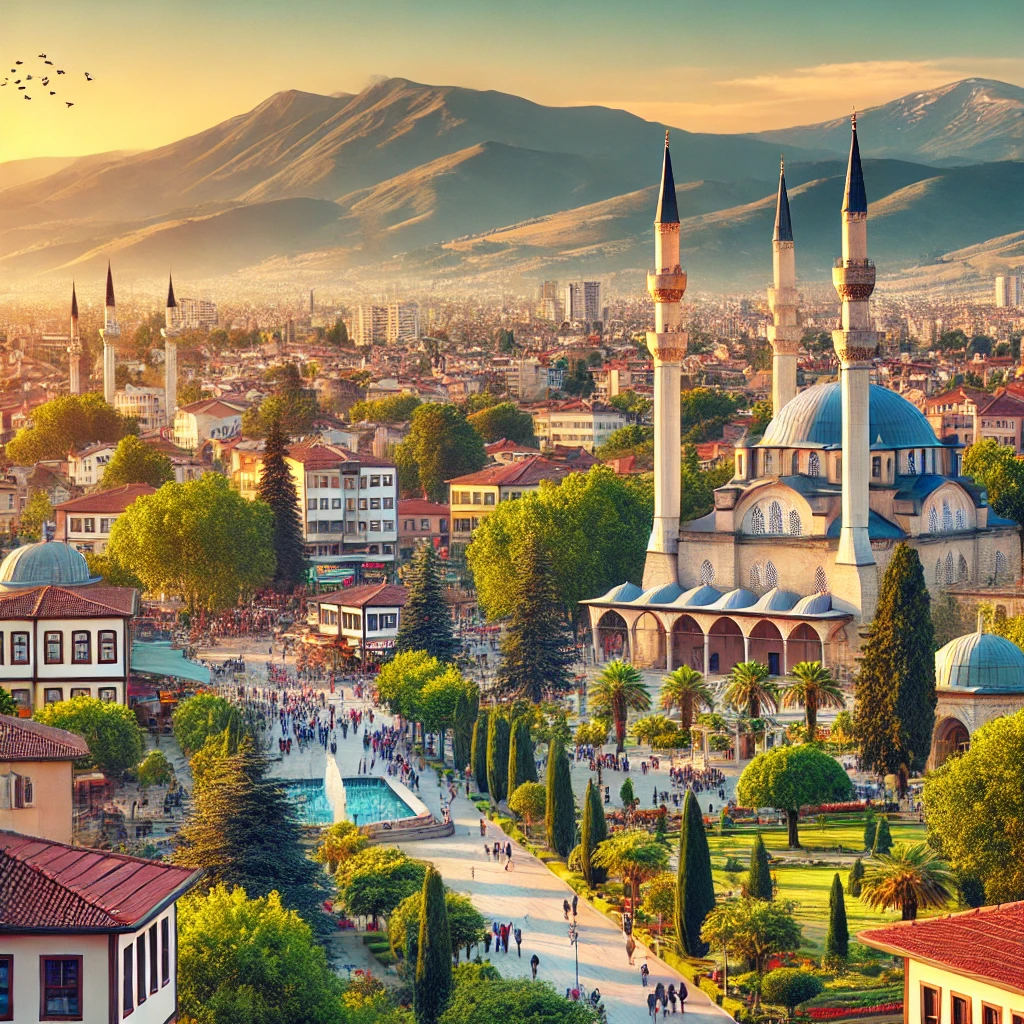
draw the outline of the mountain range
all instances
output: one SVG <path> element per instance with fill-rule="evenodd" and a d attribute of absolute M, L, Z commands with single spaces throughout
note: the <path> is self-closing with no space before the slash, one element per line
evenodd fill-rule
<path fill-rule="evenodd" d="M 51 285 L 96 274 L 112 258 L 120 278 L 144 283 L 163 277 L 170 264 L 185 282 L 229 277 L 322 280 L 341 275 L 485 276 L 599 274 L 647 267 L 665 126 L 601 106 L 553 108 L 498 92 L 430 86 L 395 78 L 376 82 L 357 95 L 279 92 L 248 112 L 154 151 L 0 163 L 0 283 L 37 280 Z M 945 260 L 988 269 L 1019 257 L 1024 218 L 1024 90 L 998 82 L 973 79 L 895 100 L 857 116 L 871 209 L 871 252 L 882 269 L 905 272 Z M 780 148 L 785 150 L 801 278 L 825 280 L 839 241 L 839 212 L 850 123 L 844 120 L 751 135 L 698 134 L 672 128 L 671 143 L 678 190 L 684 255 L 695 287 L 730 289 L 760 284 L 770 268 L 769 246 Z"/>

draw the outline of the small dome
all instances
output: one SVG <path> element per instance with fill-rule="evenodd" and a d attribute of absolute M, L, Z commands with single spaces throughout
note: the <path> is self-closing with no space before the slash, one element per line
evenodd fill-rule
<path fill-rule="evenodd" d="M 935 654 L 936 684 L 939 688 L 1008 692 L 1024 692 L 1024 652 L 1008 639 L 994 634 L 977 632 L 956 638 L 945 645 Z"/>
<path fill-rule="evenodd" d="M 773 588 L 762 596 L 755 606 L 755 610 L 788 612 L 800 601 L 800 596 L 792 592 L 784 591 L 777 588 Z"/>
<path fill-rule="evenodd" d="M 687 590 L 672 604 L 676 607 L 703 607 L 712 604 L 722 598 L 722 592 L 710 585 L 706 584 Z"/>
<path fill-rule="evenodd" d="M 719 609 L 741 609 L 750 607 L 756 603 L 758 599 L 756 595 L 750 591 L 743 588 L 737 588 L 727 593 L 717 602 L 712 607 Z"/>
<path fill-rule="evenodd" d="M 831 594 L 823 593 L 817 593 L 803 598 L 798 602 L 792 610 L 796 614 L 805 614 L 809 615 L 826 613 L 832 610 Z"/>
<path fill-rule="evenodd" d="M 604 595 L 594 600 L 604 603 L 629 603 L 640 597 L 643 592 L 641 588 L 630 582 L 626 582 L 616 586 Z"/>
<path fill-rule="evenodd" d="M 31 544 L 16 548 L 9 553 L 0 564 L 0 586 L 7 588 L 26 588 L 50 585 L 77 586 L 99 582 L 99 577 L 91 577 L 85 556 L 65 542 L 51 541 Z"/>
<path fill-rule="evenodd" d="M 669 604 L 682 594 L 682 589 L 675 583 L 668 583 L 649 589 L 633 602 L 641 605 L 660 604 Z"/>

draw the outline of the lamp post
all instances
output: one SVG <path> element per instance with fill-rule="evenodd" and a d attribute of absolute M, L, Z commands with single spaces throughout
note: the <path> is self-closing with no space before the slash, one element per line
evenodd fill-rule
<path fill-rule="evenodd" d="M 568 931 L 568 935 L 570 943 L 574 948 L 575 954 L 575 987 L 578 994 L 579 991 L 579 976 L 578 953 L 578 928 L 575 920 L 569 924 Z"/>

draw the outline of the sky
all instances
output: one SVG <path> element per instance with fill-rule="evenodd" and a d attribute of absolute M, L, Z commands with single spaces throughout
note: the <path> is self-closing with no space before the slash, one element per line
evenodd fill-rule
<path fill-rule="evenodd" d="M 251 108 L 278 90 L 297 89 L 320 93 L 357 92 L 378 76 L 509 92 L 549 105 L 599 104 L 626 109 L 643 117 L 693 131 L 746 132 L 821 121 L 965 77 L 993 78 L 1024 86 L 1019 0 L 857 0 L 651 0 L 632 4 L 614 0 L 134 0 L 0 0 L 0 76 L 11 79 L 0 91 L 0 160 L 146 149 L 182 138 Z M 18 94 L 11 69 L 42 68 L 40 52 L 66 72 L 27 102 Z"/>

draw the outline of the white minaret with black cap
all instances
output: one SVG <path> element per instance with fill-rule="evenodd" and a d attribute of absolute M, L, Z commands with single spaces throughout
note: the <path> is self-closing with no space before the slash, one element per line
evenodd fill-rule
<path fill-rule="evenodd" d="M 116 387 L 116 353 L 115 344 L 120 335 L 120 328 L 117 320 L 116 307 L 111 268 L 108 262 L 104 316 L 104 326 L 100 333 L 103 341 L 103 378 L 104 400 L 113 406 Z"/>
<path fill-rule="evenodd" d="M 773 350 L 772 399 L 773 415 L 778 415 L 781 410 L 796 394 L 796 365 L 801 333 L 798 321 L 795 267 L 795 253 L 789 203 L 783 162 L 780 167 L 780 174 L 773 239 L 773 286 L 768 289 L 768 301 L 773 317 L 773 324 L 768 326 L 767 335 Z"/>
<path fill-rule="evenodd" d="M 178 305 L 174 294 L 172 278 L 169 274 L 169 283 L 165 311 L 165 327 L 160 330 L 165 342 L 165 393 L 166 423 L 168 427 L 173 427 L 177 406 L 177 353 L 176 338 L 179 332 L 175 322 L 175 312 Z"/>
<path fill-rule="evenodd" d="M 681 504 L 681 441 L 680 396 L 681 364 L 687 349 L 687 333 L 681 329 L 681 300 L 687 285 L 687 277 L 680 265 L 680 226 L 668 134 L 666 130 L 662 177 L 655 223 L 655 271 L 648 274 L 647 285 L 655 305 L 655 330 L 647 333 L 647 345 L 654 362 L 654 452 L 655 470 L 654 521 L 646 555 L 643 584 L 645 588 L 678 581 L 678 544 Z"/>
<path fill-rule="evenodd" d="M 69 364 L 69 391 L 71 395 L 78 395 L 82 393 L 81 385 L 80 366 L 82 349 L 79 326 L 79 311 L 75 286 L 73 281 L 71 308 L 70 341 L 68 348 Z"/>

